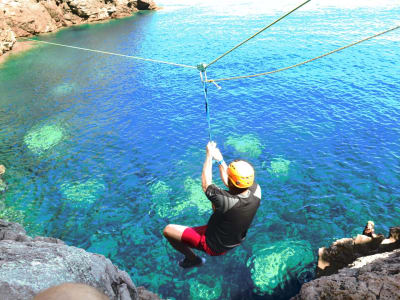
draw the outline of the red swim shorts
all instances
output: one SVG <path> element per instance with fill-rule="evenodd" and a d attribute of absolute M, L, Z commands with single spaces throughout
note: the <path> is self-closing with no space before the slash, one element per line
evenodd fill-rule
<path fill-rule="evenodd" d="M 214 251 L 207 245 L 206 240 L 205 233 L 207 228 L 207 224 L 203 226 L 195 227 L 190 227 L 186 228 L 182 234 L 181 240 L 185 243 L 190 247 L 193 248 L 203 251 L 206 253 L 211 256 L 217 256 L 222 255 L 226 253 L 226 251 L 219 253 L 218 253 Z"/>

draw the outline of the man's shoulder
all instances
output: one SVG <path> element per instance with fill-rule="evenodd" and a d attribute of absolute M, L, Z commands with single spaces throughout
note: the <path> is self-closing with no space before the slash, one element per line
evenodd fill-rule
<path fill-rule="evenodd" d="M 255 182 L 254 183 L 250 189 L 250 190 L 253 194 L 256 197 L 260 199 L 261 199 L 261 189 L 260 185 Z"/>

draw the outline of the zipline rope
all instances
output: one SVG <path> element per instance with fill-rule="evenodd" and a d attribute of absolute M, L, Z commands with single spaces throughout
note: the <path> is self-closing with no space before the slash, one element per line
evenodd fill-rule
<path fill-rule="evenodd" d="M 210 79 L 206 82 L 211 82 L 215 84 L 220 81 L 225 81 L 232 80 L 249 78 L 261 76 L 268 75 L 276 73 L 297 67 L 316 60 L 337 52 L 355 45 L 374 38 L 390 32 L 400 28 L 400 24 L 399 26 L 397 26 L 369 37 L 363 39 L 358 41 L 339 48 L 324 54 L 305 61 L 290 66 L 275 70 L 267 72 L 260 73 L 249 75 L 230 77 L 226 78 Z"/>
<path fill-rule="evenodd" d="M 164 61 L 133 56 L 110 52 L 98 50 L 86 48 L 73 46 L 62 44 L 57 43 L 49 42 L 27 38 L 20 38 L 23 39 L 40 43 L 48 44 L 58 46 L 70 48 L 75 49 L 92 52 L 110 55 L 128 58 L 146 61 L 165 64 L 181 67 L 194 69 L 198 69 L 194 66 L 193 66 Z"/>
<path fill-rule="evenodd" d="M 208 94 L 207 85 L 207 75 L 206 70 L 200 72 L 200 77 L 203 84 L 203 88 L 205 101 L 205 106 L 206 118 L 208 123 L 208 127 L 209 141 L 212 141 L 211 134 L 210 116 L 209 109 L 208 97 L 207 92 Z"/>
<path fill-rule="evenodd" d="M 290 11 L 273 22 L 260 30 L 251 36 L 223 54 L 215 59 L 204 67 L 207 68 L 228 54 L 235 50 L 239 47 L 255 37 L 256 36 L 272 26 L 292 13 L 306 4 L 312 0 L 308 0 L 303 3 Z"/>

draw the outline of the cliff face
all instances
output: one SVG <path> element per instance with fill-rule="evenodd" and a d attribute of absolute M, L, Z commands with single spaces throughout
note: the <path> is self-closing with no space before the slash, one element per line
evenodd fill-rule
<path fill-rule="evenodd" d="M 131 0 L 2 0 L 0 3 L 0 55 L 10 50 L 16 41 L 16 37 L 24 37 L 42 33 L 52 32 L 62 27 L 85 23 L 107 20 L 108 19 L 124 17 L 131 15 L 139 10 L 151 10 L 156 9 L 155 3 L 151 0 L 139 0 L 135 1 Z"/>
<path fill-rule="evenodd" d="M 54 238 L 42 237 L 32 238 L 26 235 L 25 231 L 19 224 L 11 223 L 0 220 L 0 300 L 22 300 L 31 299 L 40 291 L 65 282 L 73 282 L 86 284 L 94 287 L 101 291 L 113 300 L 132 300 L 136 299 L 159 300 L 158 296 L 142 288 L 136 288 L 129 276 L 126 272 L 120 270 L 112 264 L 110 260 L 101 255 L 90 253 L 78 248 L 65 245 L 62 241 Z"/>

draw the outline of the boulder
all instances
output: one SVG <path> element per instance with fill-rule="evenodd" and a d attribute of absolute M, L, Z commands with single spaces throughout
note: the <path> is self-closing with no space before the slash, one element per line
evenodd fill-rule
<path fill-rule="evenodd" d="M 160 299 L 158 296 L 141 288 L 139 293 L 128 274 L 114 266 L 110 260 L 101 255 L 90 253 L 78 248 L 66 245 L 60 240 L 54 238 L 42 237 L 33 238 L 26 235 L 25 231 L 21 225 L 0 220 L 0 293 L 2 300 L 19 300 L 31 299 L 40 291 L 65 282 L 73 282 L 86 284 L 94 287 L 101 291 L 113 300 L 150 299 Z"/>

